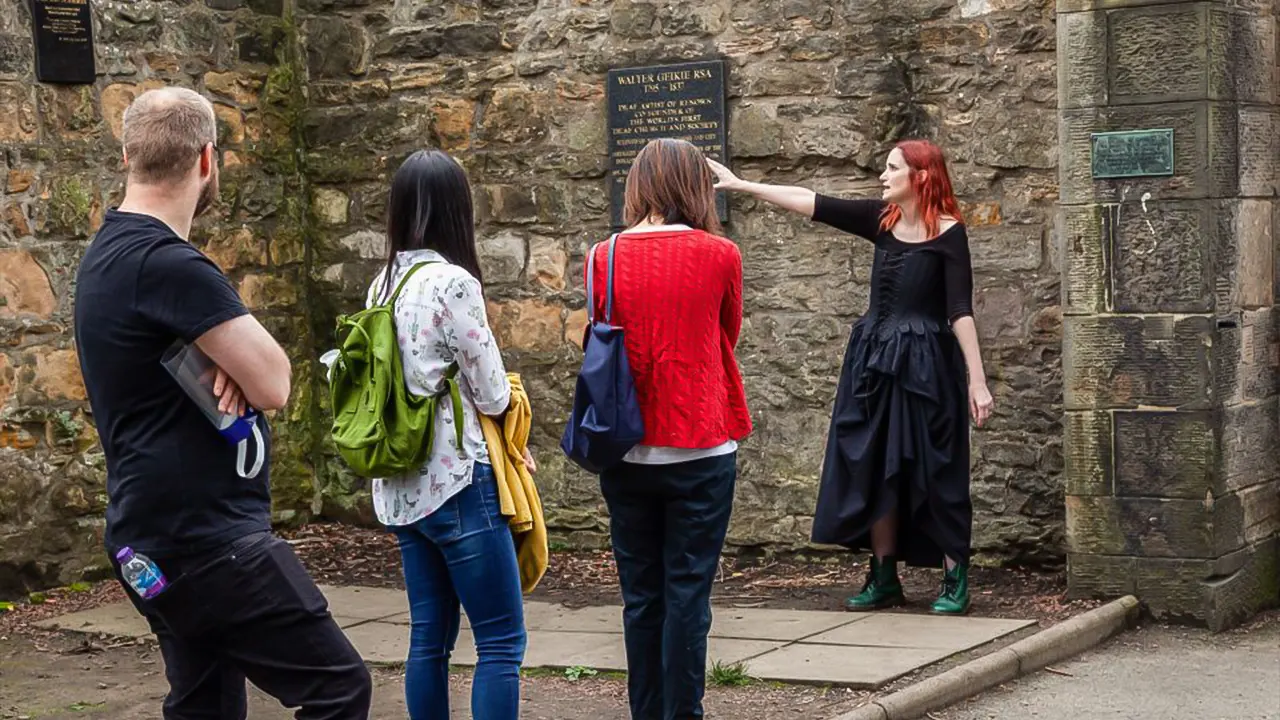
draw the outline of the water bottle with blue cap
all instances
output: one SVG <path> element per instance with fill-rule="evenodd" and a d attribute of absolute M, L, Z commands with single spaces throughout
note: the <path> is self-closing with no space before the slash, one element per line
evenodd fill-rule
<path fill-rule="evenodd" d="M 232 412 L 222 412 L 219 408 L 219 398 L 214 392 L 214 383 L 218 367 L 198 347 L 178 341 L 166 351 L 161 361 L 165 368 L 196 404 L 226 441 L 237 447 L 237 471 L 240 477 L 250 479 L 258 475 L 265 461 L 263 437 L 257 423 L 258 411 L 250 407 L 243 415 Z M 255 444 L 254 461 L 251 467 L 246 467 L 250 440 Z"/>

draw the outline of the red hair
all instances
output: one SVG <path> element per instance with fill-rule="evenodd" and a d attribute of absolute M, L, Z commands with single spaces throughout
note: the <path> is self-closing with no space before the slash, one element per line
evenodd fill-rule
<path fill-rule="evenodd" d="M 958 202 L 954 193 L 942 150 L 931 141 L 920 139 L 900 141 L 895 147 L 901 152 L 910 172 L 911 187 L 917 200 L 928 238 L 933 238 L 940 234 L 941 217 L 946 214 L 959 222 L 963 222 Z M 882 212 L 881 230 L 890 230 L 902 217 L 902 207 L 891 203 Z"/>

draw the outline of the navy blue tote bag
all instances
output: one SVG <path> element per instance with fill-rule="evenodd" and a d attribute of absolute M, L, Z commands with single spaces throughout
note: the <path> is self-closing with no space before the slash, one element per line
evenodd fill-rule
<path fill-rule="evenodd" d="M 617 234 L 610 238 L 608 248 L 607 291 L 603 323 L 597 321 L 593 296 L 595 248 L 589 253 L 587 268 L 587 303 L 589 330 L 585 342 L 583 363 L 576 381 L 573 410 L 564 431 L 560 446 L 568 458 L 589 472 L 597 474 L 618 464 L 644 437 L 643 420 L 624 343 L 624 329 L 612 325 L 612 311 L 614 295 L 614 259 Z"/>

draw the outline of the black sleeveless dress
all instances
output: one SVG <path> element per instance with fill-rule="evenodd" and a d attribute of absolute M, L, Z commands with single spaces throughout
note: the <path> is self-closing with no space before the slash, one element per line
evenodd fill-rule
<path fill-rule="evenodd" d="M 940 567 L 944 554 L 964 563 L 969 560 L 972 518 L 969 488 L 969 421 L 967 373 L 961 348 L 950 326 L 955 319 L 972 314 L 972 272 L 965 228 L 959 223 L 924 243 L 905 243 L 879 227 L 883 201 L 838 199 L 818 195 L 813 219 L 873 241 L 876 245 L 868 310 L 853 326 L 843 363 L 832 415 L 812 534 L 816 543 L 840 545 L 855 551 L 870 550 L 870 529 L 875 522 L 889 513 L 899 513 L 897 557 L 908 565 Z"/>

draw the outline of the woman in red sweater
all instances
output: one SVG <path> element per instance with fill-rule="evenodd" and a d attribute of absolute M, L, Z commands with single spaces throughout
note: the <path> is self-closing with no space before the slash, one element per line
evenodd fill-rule
<path fill-rule="evenodd" d="M 613 323 L 626 329 L 625 343 L 644 422 L 645 438 L 618 465 L 601 474 L 601 488 L 610 513 L 611 536 L 624 602 L 624 627 L 632 717 L 638 720 L 702 718 L 708 631 L 711 623 L 710 592 L 730 520 L 736 472 L 737 442 L 750 434 L 751 422 L 735 352 L 742 319 L 742 260 L 737 246 L 719 234 L 712 174 L 701 152 L 688 142 L 666 139 L 649 142 L 635 159 L 626 181 L 624 220 L 629 228 L 618 235 L 615 250 Z M 596 312 L 603 315 L 606 294 L 607 242 L 593 251 Z"/>

